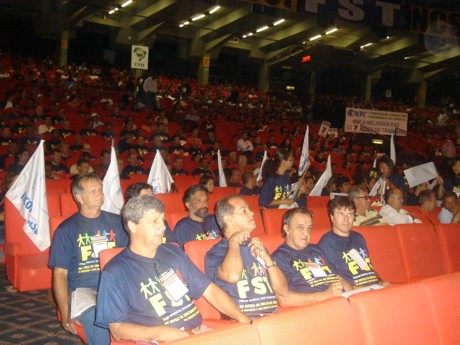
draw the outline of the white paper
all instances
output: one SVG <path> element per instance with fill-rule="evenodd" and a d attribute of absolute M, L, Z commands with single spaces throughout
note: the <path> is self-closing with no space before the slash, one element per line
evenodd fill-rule
<path fill-rule="evenodd" d="M 420 184 L 428 181 L 437 177 L 438 175 L 436 168 L 433 162 L 430 162 L 423 164 L 404 170 L 404 173 L 408 183 L 411 188 Z"/>

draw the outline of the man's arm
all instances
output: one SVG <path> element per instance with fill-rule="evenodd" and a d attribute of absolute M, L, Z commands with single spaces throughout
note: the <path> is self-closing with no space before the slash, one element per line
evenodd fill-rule
<path fill-rule="evenodd" d="M 144 340 L 167 341 L 171 341 L 189 336 L 191 333 L 173 327 L 163 326 L 146 326 L 129 323 L 110 323 L 109 326 L 110 331 L 115 340 L 119 342 L 127 342 L 135 340 Z"/>
<path fill-rule="evenodd" d="M 202 295 L 218 310 L 222 313 L 239 322 L 250 322 L 250 319 L 243 313 L 240 310 L 228 294 L 227 294 L 220 288 L 215 284 L 211 283 L 206 289 Z"/>
<path fill-rule="evenodd" d="M 271 284 L 274 291 L 276 295 L 287 296 L 289 292 L 287 280 L 284 274 L 280 268 L 276 265 L 274 260 L 273 260 L 261 241 L 257 238 L 253 238 L 250 244 L 251 250 L 255 255 L 260 257 L 265 263 L 266 269 L 270 278 Z"/>
<path fill-rule="evenodd" d="M 228 240 L 228 245 L 227 252 L 221 264 L 218 268 L 216 274 L 217 278 L 229 283 L 237 283 L 241 278 L 243 267 L 243 262 L 240 250 L 240 244 L 244 242 L 249 236 L 249 232 L 245 231 L 238 231 L 231 236 Z"/>
<path fill-rule="evenodd" d="M 343 287 L 341 282 L 333 282 L 326 290 L 319 292 L 299 292 L 289 291 L 286 296 L 277 295 L 277 299 L 281 306 L 285 307 L 294 306 L 298 306 L 306 304 L 320 301 L 336 296 L 340 296 L 343 291 Z"/>
<path fill-rule="evenodd" d="M 69 270 L 57 267 L 53 267 L 53 290 L 54 296 L 58 306 L 59 311 L 61 315 L 61 324 L 63 328 L 67 331 L 76 335 L 77 333 L 73 322 L 69 323 L 69 306 L 68 283 L 67 276 Z"/>

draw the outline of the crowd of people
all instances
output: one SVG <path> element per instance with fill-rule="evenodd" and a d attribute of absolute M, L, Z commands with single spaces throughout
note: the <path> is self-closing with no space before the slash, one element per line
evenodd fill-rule
<path fill-rule="evenodd" d="M 1 54 L 0 87 L 1 116 L 0 133 L 0 167 L 4 172 L 2 198 L 28 160 L 41 139 L 45 139 L 46 159 L 45 169 L 47 179 L 73 179 L 72 194 L 80 210 L 58 226 L 52 241 L 49 265 L 53 272 L 53 290 L 63 329 L 76 334 L 75 320 L 83 324 L 89 344 L 109 344 L 109 332 L 118 341 L 145 340 L 167 341 L 187 336 L 203 327 L 200 313 L 192 300 L 203 296 L 227 319 L 245 322 L 275 312 L 279 306 L 294 306 L 317 301 L 365 286 L 387 287 L 373 268 L 363 236 L 352 230 L 352 226 L 411 223 L 421 220 L 403 208 L 407 205 L 419 205 L 424 214 L 443 223 L 460 222 L 460 160 L 457 155 L 460 139 L 456 113 L 447 113 L 441 130 L 432 120 L 431 125 L 417 127 L 416 132 L 433 142 L 432 159 L 438 167 L 437 187 L 431 182 L 409 187 L 400 171 L 423 162 L 425 158 L 400 152 L 397 165 L 372 140 L 369 134 L 349 134 L 340 129 L 335 137 L 320 137 L 314 109 L 326 109 L 328 104 L 408 111 L 409 106 L 388 102 L 363 103 L 358 100 L 329 95 L 319 95 L 316 104 L 302 108 L 297 99 L 281 100 L 250 87 L 229 84 L 199 85 L 196 80 L 151 73 L 136 77 L 132 73 L 114 69 L 72 65 L 57 68 L 50 62 Z M 172 228 L 165 220 L 165 207 L 153 194 L 152 187 L 145 183 L 134 183 L 127 189 L 121 217 L 101 210 L 104 200 L 102 181 L 110 163 L 110 147 L 113 143 L 117 150 L 120 179 L 148 173 L 155 155 L 161 154 L 172 175 L 195 175 L 200 182 L 183 192 L 183 205 L 189 213 Z M 259 195 L 259 207 L 290 209 L 283 215 L 282 232 L 285 242 L 273 254 L 269 253 L 260 239 L 250 236 L 256 227 L 254 212 L 242 197 L 234 195 L 219 200 L 214 214 L 209 213 L 208 196 L 222 179 L 218 169 L 218 151 L 222 157 L 226 186 L 239 187 L 241 195 Z M 310 194 L 326 169 L 329 154 L 333 159 L 330 177 L 320 194 L 331 196 L 327 211 L 332 228 L 317 245 L 309 243 L 314 223 L 307 206 Z M 205 274 L 194 266 L 182 249 L 188 241 L 219 239 L 218 243 L 205 256 Z M 96 307 L 75 318 L 69 316 L 69 294 L 78 298 L 82 288 L 98 291 Z M 299 178 L 298 168 L 307 120 L 311 130 L 309 169 Z M 98 252 L 111 247 L 126 247 L 100 274 Z M 427 110 L 413 109 L 409 110 L 409 125 L 422 119 L 437 119 L 442 111 L 434 108 Z M 377 189 L 383 203 L 379 211 L 371 207 L 370 193 Z M 442 210 L 436 209 L 437 200 L 442 202 Z M 269 156 L 262 166 L 264 152 Z"/>

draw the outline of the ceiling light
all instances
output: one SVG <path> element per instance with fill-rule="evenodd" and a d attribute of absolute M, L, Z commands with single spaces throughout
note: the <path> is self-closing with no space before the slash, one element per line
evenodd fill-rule
<path fill-rule="evenodd" d="M 204 15 L 206 14 L 200 14 L 190 19 L 193 21 L 196 21 L 206 16 Z"/>
<path fill-rule="evenodd" d="M 127 6 L 133 2 L 133 0 L 128 0 L 122 4 L 121 7 L 123 8 Z"/>
<path fill-rule="evenodd" d="M 308 40 L 311 41 L 321 38 L 321 35 L 317 35 L 312 37 Z"/>
<path fill-rule="evenodd" d="M 339 29 L 335 28 L 333 28 L 329 30 L 324 34 L 328 35 L 332 33 L 337 31 Z"/>
<path fill-rule="evenodd" d="M 278 25 L 284 22 L 286 20 L 283 18 L 273 23 L 274 26 Z"/>
<path fill-rule="evenodd" d="M 362 49 L 366 47 L 370 46 L 374 43 L 371 42 L 360 46 L 360 49 Z"/>
<path fill-rule="evenodd" d="M 258 33 L 268 29 L 270 27 L 266 26 L 264 26 L 259 28 L 255 31 Z"/>
<path fill-rule="evenodd" d="M 216 6 L 209 11 L 209 14 L 212 14 L 221 8 L 218 4 L 217 6 Z"/>
<path fill-rule="evenodd" d="M 191 22 L 188 21 L 186 21 L 182 23 L 178 26 L 180 27 L 183 27 L 189 24 Z"/>
<path fill-rule="evenodd" d="M 112 10 L 107 13 L 112 14 L 119 10 L 119 8 L 117 7 Z"/>
<path fill-rule="evenodd" d="M 404 56 L 404 60 L 410 59 L 410 56 L 406 56 L 405 58 Z"/>

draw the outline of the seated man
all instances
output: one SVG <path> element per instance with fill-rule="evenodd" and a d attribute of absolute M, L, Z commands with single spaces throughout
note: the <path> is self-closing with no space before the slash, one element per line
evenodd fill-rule
<path fill-rule="evenodd" d="M 71 176 L 70 179 L 75 180 L 80 177 L 85 175 L 89 173 L 90 166 L 90 162 L 86 159 L 82 158 L 78 158 L 80 159 L 77 162 L 77 174 Z"/>
<path fill-rule="evenodd" d="M 317 245 L 309 243 L 313 224 L 312 214 L 307 210 L 300 208 L 294 208 L 286 212 L 283 217 L 283 222 L 282 235 L 286 241 L 272 254 L 273 258 L 286 276 L 288 281 L 289 292 L 287 296 L 278 296 L 278 300 L 282 306 L 295 306 L 323 300 L 331 297 L 340 295 L 344 288 L 337 275 L 332 272 L 324 258 L 323 254 Z M 351 288 L 350 284 L 344 281 L 344 284 Z"/>
<path fill-rule="evenodd" d="M 243 187 L 241 189 L 239 193 L 241 195 L 250 195 L 248 196 L 254 195 L 258 195 L 260 194 L 260 190 L 257 184 L 256 178 L 252 170 L 243 173 L 242 176 Z"/>
<path fill-rule="evenodd" d="M 240 322 L 249 322 L 248 318 L 240 312 L 229 296 L 202 274 L 178 246 L 170 244 L 161 244 L 164 233 L 164 205 L 157 199 L 151 196 L 141 195 L 128 200 L 122 211 L 122 217 L 130 237 L 130 246 L 110 261 L 102 272 L 97 303 L 97 315 L 96 324 L 101 327 L 108 327 L 115 340 L 120 342 L 135 341 L 170 341 L 188 336 L 195 329 L 199 329 L 202 324 L 202 318 L 192 299 L 197 299 L 203 296 L 222 313 Z"/>
<path fill-rule="evenodd" d="M 140 195 L 154 196 L 153 191 L 153 187 L 149 184 L 141 182 L 137 182 L 132 184 L 126 189 L 125 194 L 125 203 L 129 201 L 131 198 L 136 197 Z M 165 218 L 165 229 L 163 239 L 163 243 L 177 243 L 175 236 L 168 223 Z"/>
<path fill-rule="evenodd" d="M 216 208 L 216 219 L 221 228 L 224 237 L 205 255 L 205 265 L 206 275 L 231 296 L 244 314 L 256 317 L 277 311 L 277 295 L 287 296 L 288 290 L 286 277 L 258 238 L 250 238 L 250 233 L 255 229 L 256 225 L 254 218 L 254 214 L 243 199 L 235 194 L 224 198 L 219 201 Z"/>
<path fill-rule="evenodd" d="M 197 240 L 206 240 L 221 237 L 221 233 L 219 227 L 216 222 L 215 216 L 211 214 L 208 214 L 208 191 L 202 185 L 194 185 L 186 190 L 183 196 L 183 202 L 189 213 L 187 217 L 182 218 L 176 225 L 174 229 L 174 233 L 178 243 L 182 248 L 186 242 Z"/>
<path fill-rule="evenodd" d="M 418 197 L 418 201 L 420 208 L 420 212 L 425 216 L 435 225 L 440 223 L 437 216 L 436 212 L 432 212 L 436 209 L 436 198 L 435 193 L 434 191 L 430 189 L 426 189 L 426 190 L 421 191 Z"/>
<path fill-rule="evenodd" d="M 356 185 L 351 188 L 348 194 L 349 200 L 354 203 L 355 209 L 355 218 L 352 226 L 363 226 L 380 225 L 387 224 L 386 220 L 374 209 L 370 207 L 370 199 L 369 194 L 366 187 L 362 185 Z"/>
<path fill-rule="evenodd" d="M 353 204 L 347 197 L 339 196 L 328 202 L 328 212 L 330 216 L 332 225 L 332 230 L 325 234 L 321 239 L 318 244 L 331 270 L 351 284 L 355 288 L 379 283 L 384 286 L 388 286 L 390 283 L 381 282 L 373 268 L 366 243 L 364 237 L 357 232 L 351 230 L 354 218 L 355 209 Z"/>
<path fill-rule="evenodd" d="M 421 223 L 421 221 L 402 208 L 404 199 L 402 190 L 396 187 L 385 190 L 384 198 L 386 205 L 381 208 L 380 214 L 386 221 L 389 225 L 404 224 Z"/>
<path fill-rule="evenodd" d="M 443 207 L 441 211 L 438 215 L 438 220 L 439 218 L 440 223 L 444 224 L 449 223 L 460 223 L 460 206 L 457 195 L 453 192 L 446 192 L 443 196 L 442 201 L 443 199 Z"/>
<path fill-rule="evenodd" d="M 119 216 L 101 210 L 104 200 L 102 182 L 96 174 L 88 174 L 75 180 L 72 185 L 72 194 L 79 207 L 79 211 L 60 224 L 54 235 L 51 247 L 49 265 L 53 272 L 53 291 L 61 317 L 61 324 L 66 331 L 76 334 L 75 324 L 76 320 L 69 317 L 69 295 L 81 288 L 89 288 L 97 291 L 100 273 L 98 254 L 101 249 L 116 247 L 125 247 L 128 243 L 128 238 Z M 76 319 L 83 324 L 86 337 L 89 345 L 108 345 L 110 341 L 109 334 L 106 329 L 94 326 L 95 311 L 94 307 Z"/>

